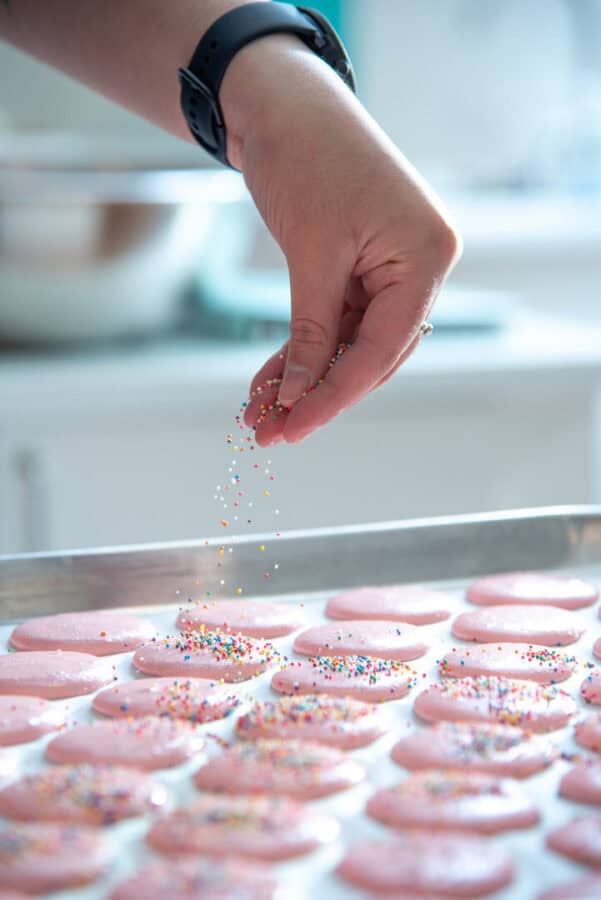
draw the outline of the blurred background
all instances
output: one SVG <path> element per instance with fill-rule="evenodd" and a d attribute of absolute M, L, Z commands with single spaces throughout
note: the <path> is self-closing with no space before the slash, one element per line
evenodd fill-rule
<path fill-rule="evenodd" d="M 434 313 L 435 332 L 389 384 L 304 444 L 270 451 L 280 520 L 257 516 L 259 527 L 288 529 L 547 504 L 601 502 L 601 0 L 316 0 L 312 2 L 338 27 L 354 58 L 360 98 L 411 160 L 443 195 L 462 231 L 466 251 Z M 284 261 L 250 203 L 239 175 L 214 167 L 201 150 L 169 137 L 93 93 L 4 45 L 0 45 L 0 554 L 209 536 L 219 533 L 219 510 L 213 498 L 232 453 L 224 443 L 254 371 L 287 334 L 288 288 Z"/>

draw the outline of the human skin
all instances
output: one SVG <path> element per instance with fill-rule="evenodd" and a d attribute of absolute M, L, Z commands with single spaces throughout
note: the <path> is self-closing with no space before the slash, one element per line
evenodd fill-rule
<path fill-rule="evenodd" d="M 230 163 L 241 171 L 258 210 L 288 261 L 291 291 L 290 341 L 267 361 L 252 381 L 245 422 L 256 429 L 256 441 L 262 446 L 302 440 L 388 380 L 419 343 L 421 325 L 426 319 L 443 282 L 460 254 L 459 238 L 438 198 L 337 75 L 296 37 L 277 34 L 250 43 L 236 55 L 227 70 L 219 93 L 228 135 L 227 152 Z M 192 140 L 180 110 L 177 68 L 187 64 L 201 36 L 220 15 L 242 4 L 241 0 L 180 0 L 174 5 L 160 0 L 106 0 L 101 5 L 93 0 L 13 0 L 0 4 L 0 37 L 71 75 L 179 137 Z M 340 341 L 353 344 L 335 366 L 327 367 Z M 279 400 L 279 408 L 265 416 L 265 407 Z M 323 376 L 319 388 L 306 393 Z"/>

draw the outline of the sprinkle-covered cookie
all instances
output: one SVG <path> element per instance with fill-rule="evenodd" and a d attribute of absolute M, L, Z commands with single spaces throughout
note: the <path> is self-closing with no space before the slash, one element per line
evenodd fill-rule
<path fill-rule="evenodd" d="M 0 816 L 21 821 L 47 821 L 79 823 L 93 825 L 109 825 L 121 820 L 157 811 L 166 801 L 167 794 L 164 786 L 146 774 L 133 769 L 114 766 L 96 766 L 82 764 L 78 765 L 53 767 L 34 774 L 24 776 L 0 791 Z"/>
<path fill-rule="evenodd" d="M 236 724 L 236 733 L 243 739 L 271 738 L 307 740 L 315 741 L 344 749 L 350 749 L 368 745 L 385 733 L 386 727 L 377 706 L 348 698 L 331 697 L 326 695 L 307 695 L 302 697 L 284 697 L 277 701 L 258 702 L 248 713 L 240 717 Z"/>
<path fill-rule="evenodd" d="M 491 834 L 513 829 L 533 827 L 539 821 L 539 814 L 519 784 L 512 779 L 472 772 L 426 771 L 414 774 L 394 786 L 378 790 L 367 803 L 367 815 L 383 824 L 397 828 L 422 828 L 430 830 L 449 830 L 472 831 Z"/>
<path fill-rule="evenodd" d="M 227 717 L 240 705 L 240 699 L 234 693 L 231 687 L 217 683 L 209 679 L 177 677 L 152 678 L 148 677 L 125 682 L 121 682 L 98 693 L 95 697 L 92 704 L 95 711 L 107 716 L 118 718 L 140 717 L 151 715 L 185 719 L 192 722 L 203 723 Z"/>
<path fill-rule="evenodd" d="M 569 694 L 556 686 L 545 686 L 530 682 L 494 676 L 480 676 L 460 679 L 448 679 L 440 683 L 433 684 L 417 696 L 414 705 L 414 712 L 422 719 L 429 722 L 448 721 L 493 722 L 514 725 L 533 732 L 546 732 L 561 728 L 569 723 L 576 710 L 575 704 Z"/>
<path fill-rule="evenodd" d="M 217 793 L 240 794 L 280 794 L 301 800 L 316 799 L 347 789 L 365 779 L 365 771 L 362 766 L 338 749 L 306 741 L 288 740 L 259 740 L 255 742 L 242 742 L 225 749 L 223 753 L 210 760 L 197 771 L 194 780 L 200 790 Z"/>
<path fill-rule="evenodd" d="M 483 722 L 440 722 L 426 729 L 421 729 L 401 739 L 392 749 L 391 757 L 395 763 L 409 770 L 436 769 L 466 770 L 520 778 L 528 777 L 541 771 L 550 766 L 556 757 L 557 751 L 548 739 L 514 726 Z"/>
<path fill-rule="evenodd" d="M 275 672 L 271 682 L 273 689 L 282 694 L 291 695 L 316 694 L 324 693 L 336 696 L 348 696 L 371 702 L 377 702 L 398 699 L 406 695 L 416 683 L 416 672 L 409 665 L 398 660 L 387 660 L 374 657 L 352 655 L 350 656 L 324 656 L 312 657 L 306 660 L 291 660 L 285 668 Z"/>
<path fill-rule="evenodd" d="M 557 683 L 567 680 L 575 671 L 578 659 L 572 654 L 552 647 L 530 645 L 522 643 L 487 643 L 468 646 L 459 646 L 446 653 L 438 662 L 440 677 L 460 677 L 486 675 L 494 675 L 534 681 L 544 684 Z"/>
<path fill-rule="evenodd" d="M 135 653 L 133 661 L 135 667 L 146 674 L 161 676 L 196 677 L 236 682 L 249 679 L 269 669 L 282 664 L 282 654 L 272 643 L 246 636 L 210 631 L 187 631 L 175 636 L 157 640 L 142 646 Z"/>
<path fill-rule="evenodd" d="M 205 795 L 155 821 L 148 834 L 147 841 L 153 850 L 170 855 L 203 854 L 210 856 L 238 856 L 274 862 L 303 855 L 336 839 L 340 829 L 335 819 L 314 810 L 307 805 L 293 802 L 285 798 L 272 796 L 236 797 Z"/>
<path fill-rule="evenodd" d="M 0 826 L 0 885 L 6 889 L 11 889 L 29 894 L 43 894 L 89 884 L 104 874 L 108 867 L 109 857 L 99 830 L 82 826 L 45 824 L 12 824 Z"/>

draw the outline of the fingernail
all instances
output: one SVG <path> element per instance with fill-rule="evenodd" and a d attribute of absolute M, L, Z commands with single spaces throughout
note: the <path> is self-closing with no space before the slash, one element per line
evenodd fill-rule
<path fill-rule="evenodd" d="M 296 403 L 309 388 L 312 382 L 312 377 L 310 372 L 306 367 L 293 363 L 288 363 L 278 395 L 278 399 L 282 406 L 289 407 Z"/>

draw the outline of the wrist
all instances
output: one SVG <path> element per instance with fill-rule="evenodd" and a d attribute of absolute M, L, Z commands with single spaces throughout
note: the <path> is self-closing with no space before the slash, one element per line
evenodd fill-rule
<path fill-rule="evenodd" d="M 255 135 L 259 135 L 268 140 L 271 131 L 282 127 L 284 109 L 289 110 L 294 106 L 295 87 L 301 82 L 310 92 L 309 72 L 317 70 L 319 77 L 330 70 L 299 38 L 288 34 L 263 37 L 249 44 L 237 53 L 226 71 L 220 91 L 220 102 L 225 120 L 227 135 L 227 156 L 232 166 L 244 172 L 247 153 Z M 339 77 L 331 73 L 335 80 Z"/>

